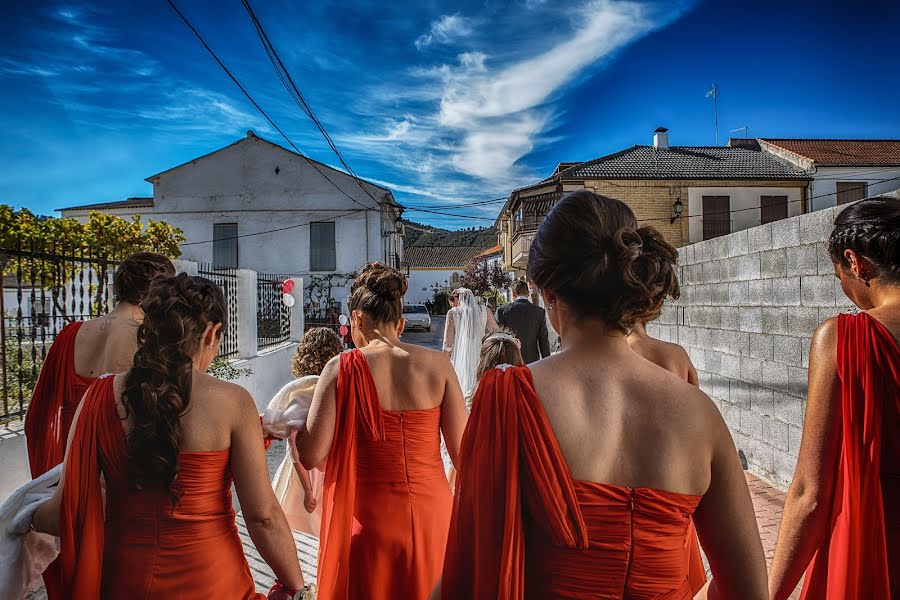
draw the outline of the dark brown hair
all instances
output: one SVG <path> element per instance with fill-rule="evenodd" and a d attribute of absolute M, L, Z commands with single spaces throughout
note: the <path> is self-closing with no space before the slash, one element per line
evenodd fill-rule
<path fill-rule="evenodd" d="M 151 283 L 156 278 L 162 276 L 175 276 L 175 268 L 171 261 L 163 255 L 149 252 L 140 252 L 131 255 L 122 261 L 116 269 L 113 282 L 114 293 L 116 302 L 127 302 L 138 306 L 147 294 Z"/>
<path fill-rule="evenodd" d="M 143 303 L 144 319 L 137 333 L 139 347 L 134 356 L 133 366 L 126 376 L 123 400 L 126 416 L 132 419 L 132 429 L 128 436 L 129 480 L 139 490 L 149 485 L 160 484 L 177 498 L 178 492 L 173 487 L 179 468 L 179 449 L 181 438 L 180 418 L 189 408 L 193 370 L 193 358 L 200 349 L 201 337 L 208 324 L 221 323 L 220 336 L 226 325 L 226 306 L 222 290 L 209 279 L 183 274 L 161 278 L 154 280 Z"/>
<path fill-rule="evenodd" d="M 514 342 L 508 339 L 504 339 L 500 336 L 493 336 L 489 333 L 483 338 L 477 370 L 476 379 L 480 381 L 486 372 L 502 364 L 517 366 L 524 364 L 519 346 Z M 499 332 L 516 337 L 510 328 L 500 327 Z"/>
<path fill-rule="evenodd" d="M 291 373 L 297 378 L 313 375 L 320 375 L 328 361 L 339 354 L 344 350 L 342 341 L 333 330 L 325 327 L 321 327 L 308 330 L 301 341 L 291 362 Z"/>
<path fill-rule="evenodd" d="M 829 253 L 833 262 L 848 270 L 850 265 L 843 253 L 848 249 L 856 251 L 872 263 L 876 270 L 874 276 L 891 285 L 900 284 L 900 198 L 877 197 L 865 199 L 848 206 L 836 217 L 834 227 L 829 240 Z"/>
<path fill-rule="evenodd" d="M 525 280 L 521 279 L 516 281 L 513 289 L 515 296 L 528 296 L 530 292 L 528 284 Z"/>
<path fill-rule="evenodd" d="M 407 290 L 408 285 L 406 279 L 401 272 L 380 262 L 372 262 L 365 266 L 351 287 L 351 295 L 348 303 L 350 310 L 360 310 L 378 323 L 397 323 L 402 316 L 403 306 L 403 297 Z"/>
<path fill-rule="evenodd" d="M 680 292 L 676 272 L 677 252 L 654 227 L 639 227 L 631 209 L 624 202 L 584 190 L 567 194 L 545 217 L 531 245 L 528 264 L 528 276 L 537 286 L 555 292 L 579 317 L 600 317 L 608 326 L 628 332 L 635 322 L 656 318 L 666 297 L 679 298 Z"/>

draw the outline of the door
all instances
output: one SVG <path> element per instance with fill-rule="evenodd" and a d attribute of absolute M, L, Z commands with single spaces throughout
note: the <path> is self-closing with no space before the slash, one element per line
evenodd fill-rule
<path fill-rule="evenodd" d="M 730 196 L 703 196 L 703 239 L 706 240 L 731 233 L 730 204 Z"/>
<path fill-rule="evenodd" d="M 766 224 L 775 221 L 787 218 L 788 214 L 787 206 L 788 202 L 787 196 L 760 196 L 761 220 L 761 224 Z"/>

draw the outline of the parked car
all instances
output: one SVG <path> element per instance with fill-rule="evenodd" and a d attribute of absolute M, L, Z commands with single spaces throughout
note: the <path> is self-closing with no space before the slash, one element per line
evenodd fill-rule
<path fill-rule="evenodd" d="M 431 319 L 427 309 L 423 304 L 404 305 L 403 316 L 405 323 L 405 328 L 407 331 L 414 330 L 431 331 Z"/>

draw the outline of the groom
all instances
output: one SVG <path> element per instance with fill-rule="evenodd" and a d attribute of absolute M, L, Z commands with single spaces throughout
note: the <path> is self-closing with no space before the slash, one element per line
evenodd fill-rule
<path fill-rule="evenodd" d="M 518 280 L 514 286 L 515 301 L 497 309 L 497 320 L 499 324 L 512 330 L 521 342 L 521 353 L 525 363 L 529 364 L 550 356 L 550 349 L 545 310 L 529 301 L 529 286 L 524 280 Z"/>

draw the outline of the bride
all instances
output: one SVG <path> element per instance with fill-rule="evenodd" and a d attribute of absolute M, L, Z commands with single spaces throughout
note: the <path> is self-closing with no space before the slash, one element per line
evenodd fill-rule
<path fill-rule="evenodd" d="M 455 305 L 447 314 L 444 337 L 444 350 L 450 359 L 466 399 L 467 408 L 469 406 L 477 384 L 476 372 L 483 338 L 485 334 L 499 329 L 492 313 L 484 305 L 477 303 L 472 290 L 465 288 L 459 288 L 450 296 Z"/>

